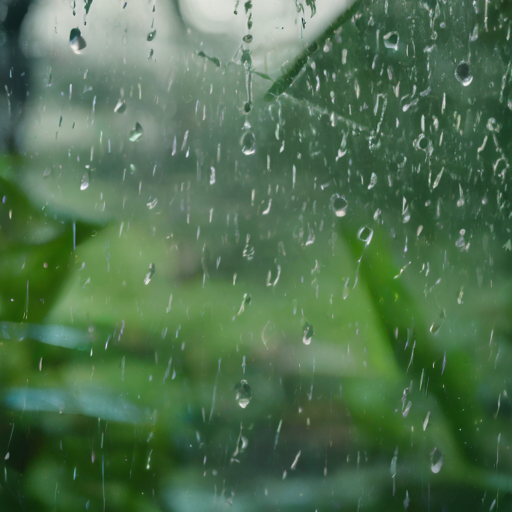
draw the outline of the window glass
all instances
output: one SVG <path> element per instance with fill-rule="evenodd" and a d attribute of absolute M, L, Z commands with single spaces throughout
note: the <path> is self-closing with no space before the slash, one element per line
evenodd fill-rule
<path fill-rule="evenodd" d="M 216 1 L 20 2 L 0 0 L 1 156 L 0 169 L 0 504 L 3 510 L 79 511 L 312 510 L 507 510 L 512 504 L 509 374 L 512 357 L 511 219 L 510 172 L 512 116 L 511 7 L 507 1 L 305 0 Z"/>

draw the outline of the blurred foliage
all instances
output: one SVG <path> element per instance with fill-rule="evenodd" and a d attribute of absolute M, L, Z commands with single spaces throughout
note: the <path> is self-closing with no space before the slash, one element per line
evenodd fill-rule
<path fill-rule="evenodd" d="M 471 2 L 358 2 L 341 24 L 336 22 L 270 89 L 274 100 L 268 105 L 267 82 L 254 73 L 254 105 L 245 113 L 247 68 L 216 65 L 195 50 L 176 62 L 173 104 L 129 99 L 126 114 L 114 118 L 111 89 L 120 84 L 102 79 L 102 70 L 89 71 L 98 99 L 95 122 L 87 125 L 75 147 L 0 160 L 0 378 L 1 388 L 0 431 L 5 453 L 0 492 L 1 510 L 197 510 L 230 507 L 234 510 L 460 510 L 481 503 L 485 510 L 511 507 L 512 481 L 509 424 L 512 411 L 508 394 L 511 347 L 510 203 L 508 189 L 512 93 L 508 38 L 510 29 L 508 3 L 494 2 L 476 13 Z M 87 91 L 74 98 L 64 116 L 91 108 Z M 473 82 L 465 87 L 456 76 L 458 64 L 468 59 Z M 251 402 L 242 409 L 236 398 L 243 378 L 251 388 Z M 150 74 L 143 82 L 146 99 L 162 93 Z M 129 132 L 143 116 L 143 137 L 130 144 Z M 61 102 L 59 89 L 46 91 L 48 111 Z M 253 135 L 256 149 L 242 153 L 245 134 Z M 392 48 L 385 46 L 387 33 L 398 33 Z M 98 136 L 96 155 L 94 162 L 89 141 Z M 467 42 L 476 25 L 478 37 Z M 84 86 L 76 77 L 75 91 Z"/>

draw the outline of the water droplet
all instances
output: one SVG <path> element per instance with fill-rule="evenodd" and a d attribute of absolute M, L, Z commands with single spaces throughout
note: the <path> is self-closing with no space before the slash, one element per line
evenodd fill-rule
<path fill-rule="evenodd" d="M 147 203 L 147 207 L 151 210 L 155 208 L 158 202 L 158 200 L 159 199 L 155 198 L 154 199 L 150 201 Z"/>
<path fill-rule="evenodd" d="M 143 134 L 143 130 L 141 125 L 137 122 L 135 127 L 130 133 L 129 139 L 131 142 L 135 142 L 139 140 Z"/>
<path fill-rule="evenodd" d="M 357 234 L 357 238 L 361 241 L 365 243 L 365 245 L 369 245 L 372 239 L 373 235 L 373 230 L 367 226 L 365 226 L 359 230 Z"/>
<path fill-rule="evenodd" d="M 156 29 L 148 33 L 147 37 L 147 41 L 150 42 L 154 40 L 156 36 L 157 32 Z"/>
<path fill-rule="evenodd" d="M 80 189 L 81 191 L 86 190 L 89 186 L 89 177 L 87 173 L 85 173 L 82 178 L 80 185 Z"/>
<path fill-rule="evenodd" d="M 317 42 L 313 42 L 313 43 L 308 45 L 307 48 L 307 52 L 310 56 L 311 55 L 315 53 L 319 50 L 320 47 L 318 43 Z"/>
<path fill-rule="evenodd" d="M 252 67 L 252 63 L 251 50 L 247 49 L 246 50 L 242 50 L 242 54 L 240 58 L 240 61 L 246 70 L 248 70 Z"/>
<path fill-rule="evenodd" d="M 501 129 L 501 128 L 500 124 L 496 121 L 496 119 L 491 117 L 491 118 L 488 119 L 487 124 L 486 126 L 488 130 L 493 132 L 495 133 L 499 133 Z"/>
<path fill-rule="evenodd" d="M 237 316 L 241 315 L 245 310 L 245 307 L 251 304 L 252 300 L 252 298 L 250 294 L 244 293 L 242 302 L 239 310 L 237 314 Z"/>
<path fill-rule="evenodd" d="M 70 32 L 69 42 L 70 46 L 74 53 L 80 54 L 83 49 L 87 46 L 85 39 L 81 35 L 81 31 L 77 28 L 73 28 Z"/>
<path fill-rule="evenodd" d="M 240 142 L 242 147 L 242 152 L 246 155 L 251 155 L 255 153 L 256 149 L 256 140 L 254 135 L 251 131 L 247 131 L 242 137 Z"/>
<path fill-rule="evenodd" d="M 398 449 L 398 445 L 395 450 L 394 455 L 392 459 L 390 467 L 390 472 L 393 479 L 396 475 L 397 467 Z"/>
<path fill-rule="evenodd" d="M 305 243 L 305 246 L 308 246 L 314 243 L 316 238 L 315 235 L 314 230 L 312 229 L 310 224 L 308 222 L 308 237 Z"/>
<path fill-rule="evenodd" d="M 248 44 L 252 42 L 253 40 L 253 36 L 250 34 L 248 34 L 243 37 L 243 42 Z"/>
<path fill-rule="evenodd" d="M 120 114 L 124 113 L 126 110 L 126 103 L 124 100 L 120 99 L 119 99 L 114 109 L 114 112 Z"/>
<path fill-rule="evenodd" d="M 240 407 L 245 409 L 249 404 L 252 398 L 252 391 L 247 381 L 248 380 L 241 380 L 235 387 L 236 395 L 236 399 Z"/>
<path fill-rule="evenodd" d="M 423 431 L 426 431 L 426 429 L 428 425 L 430 415 L 430 411 L 428 411 L 424 421 L 423 424 Z"/>
<path fill-rule="evenodd" d="M 148 285 L 155 274 L 156 270 L 155 266 L 152 262 L 149 266 L 149 270 L 144 279 L 144 284 L 147 285 Z"/>
<path fill-rule="evenodd" d="M 378 178 L 376 174 L 374 173 L 372 173 L 370 181 L 370 183 L 368 186 L 368 190 L 372 189 L 377 183 Z"/>
<path fill-rule="evenodd" d="M 344 300 L 346 300 L 349 294 L 349 289 L 348 287 L 349 279 L 348 277 L 344 284 L 343 294 L 342 296 Z"/>
<path fill-rule="evenodd" d="M 430 454 L 431 462 L 431 469 L 432 473 L 436 474 L 439 473 L 443 465 L 443 455 L 440 451 L 439 453 L 436 447 L 433 452 Z"/>
<path fill-rule="evenodd" d="M 394 31 L 386 34 L 383 37 L 384 44 L 386 48 L 392 49 L 396 51 L 397 49 L 398 51 L 399 41 L 399 36 L 398 32 Z"/>
<path fill-rule="evenodd" d="M 408 510 L 410 502 L 409 493 L 408 495 L 408 490 L 406 490 L 406 496 L 403 502 L 404 508 L 406 510 Z"/>
<path fill-rule="evenodd" d="M 402 414 L 405 419 L 407 417 L 412 406 L 412 402 L 410 400 L 407 405 L 403 409 Z"/>
<path fill-rule="evenodd" d="M 455 76 L 458 81 L 464 86 L 468 86 L 472 82 L 473 78 L 471 74 L 470 67 L 469 63 L 465 61 L 461 61 L 457 66 L 455 72 Z"/>
<path fill-rule="evenodd" d="M 346 215 L 346 211 L 348 206 L 348 203 L 344 197 L 337 194 L 334 194 L 331 198 L 331 206 L 334 212 L 337 217 L 343 217 Z"/>
<path fill-rule="evenodd" d="M 463 191 L 462 187 L 459 182 L 459 198 L 456 204 L 457 204 L 457 207 L 462 207 L 465 203 Z"/>
<path fill-rule="evenodd" d="M 253 246 L 249 245 L 250 239 L 250 235 L 247 235 L 246 239 L 246 243 L 244 247 L 242 257 L 248 261 L 252 261 L 254 257 L 255 252 L 255 248 Z"/>
<path fill-rule="evenodd" d="M 255 251 L 254 247 L 247 244 L 244 248 L 243 253 L 243 257 L 248 261 L 252 261 L 254 257 Z"/>
<path fill-rule="evenodd" d="M 430 329 L 429 329 L 432 334 L 436 334 L 439 330 L 441 328 L 441 324 L 440 323 L 434 322 L 430 327 Z"/>
<path fill-rule="evenodd" d="M 472 42 L 476 41 L 478 39 L 479 33 L 479 27 L 477 23 L 469 37 L 469 40 Z"/>
<path fill-rule="evenodd" d="M 305 321 L 303 328 L 303 340 L 302 340 L 305 345 L 309 345 L 311 343 L 314 332 L 313 326 L 309 323 Z"/>

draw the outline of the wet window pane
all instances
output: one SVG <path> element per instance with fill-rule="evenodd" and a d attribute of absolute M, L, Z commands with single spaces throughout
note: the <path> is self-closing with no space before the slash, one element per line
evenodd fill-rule
<path fill-rule="evenodd" d="M 153 0 L 142 2 L 40 2 L 0 0 L 0 457 L 0 510 L 126 511 L 267 510 L 283 511 L 396 510 L 508 510 L 512 505 L 509 374 L 512 357 L 512 212 L 510 186 L 512 112 L 512 8 L 506 1 L 306 0 L 259 1 Z"/>

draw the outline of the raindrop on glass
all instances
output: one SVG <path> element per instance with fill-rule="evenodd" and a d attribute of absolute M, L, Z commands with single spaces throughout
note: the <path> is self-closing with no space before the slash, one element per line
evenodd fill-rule
<path fill-rule="evenodd" d="M 385 47 L 389 49 L 398 50 L 399 42 L 399 36 L 398 32 L 394 31 L 388 33 L 383 36 L 383 39 Z"/>
<path fill-rule="evenodd" d="M 410 500 L 408 492 L 408 490 L 406 490 L 406 496 L 403 503 L 405 511 L 406 510 L 409 508 Z"/>
<path fill-rule="evenodd" d="M 236 395 L 236 399 L 238 403 L 241 408 L 246 408 L 249 404 L 252 398 L 252 391 L 247 381 L 248 380 L 241 380 L 235 387 Z"/>
<path fill-rule="evenodd" d="M 337 195 L 339 194 L 334 194 L 331 198 L 331 206 L 334 212 L 337 217 L 344 217 L 346 214 L 348 203 L 344 197 Z"/>
<path fill-rule="evenodd" d="M 148 285 L 155 274 L 156 270 L 155 266 L 152 262 L 149 266 L 149 270 L 144 279 L 144 284 L 147 285 Z"/>
<path fill-rule="evenodd" d="M 365 226 L 358 231 L 357 236 L 358 239 L 363 242 L 367 245 L 369 245 L 372 239 L 373 235 L 373 230 L 367 226 Z"/>
<path fill-rule="evenodd" d="M 248 261 L 252 261 L 254 257 L 255 253 L 255 248 L 251 245 L 249 244 L 250 240 L 250 235 L 247 235 L 246 239 L 246 243 L 244 247 L 242 255 L 244 259 Z"/>
<path fill-rule="evenodd" d="M 255 251 L 254 247 L 247 244 L 244 248 L 243 253 L 243 257 L 248 261 L 252 261 L 254 257 Z"/>
<path fill-rule="evenodd" d="M 443 465 L 443 454 L 440 452 L 435 448 L 433 452 L 432 452 L 430 456 L 431 460 L 431 469 L 432 473 L 436 474 L 440 472 Z"/>
<path fill-rule="evenodd" d="M 252 42 L 253 40 L 253 36 L 250 34 L 248 34 L 243 37 L 243 42 L 248 44 Z"/>
<path fill-rule="evenodd" d="M 309 345 L 311 343 L 314 332 L 313 326 L 307 322 L 306 321 L 303 327 L 303 340 L 302 340 L 305 345 Z"/>
<path fill-rule="evenodd" d="M 114 112 L 120 114 L 124 113 L 126 110 L 126 103 L 124 100 L 120 99 L 119 99 L 114 109 Z"/>
<path fill-rule="evenodd" d="M 240 142 L 242 147 L 242 152 L 246 155 L 251 155 L 255 153 L 256 147 L 256 142 L 254 134 L 250 131 L 249 131 L 243 134 Z"/>
<path fill-rule="evenodd" d="M 135 142 L 139 140 L 143 134 L 143 130 L 141 125 L 137 122 L 135 127 L 130 133 L 129 139 L 131 142 Z"/>
<path fill-rule="evenodd" d="M 154 40 L 156 36 L 157 32 L 158 31 L 154 30 L 150 32 L 149 32 L 147 36 L 147 41 L 150 42 Z"/>
<path fill-rule="evenodd" d="M 83 49 L 87 46 L 85 39 L 81 35 L 81 31 L 77 28 L 73 28 L 70 32 L 69 42 L 70 46 L 74 53 L 80 54 Z"/>
<path fill-rule="evenodd" d="M 368 186 L 368 190 L 372 189 L 377 183 L 378 178 L 376 174 L 374 173 L 372 173 L 369 185 Z"/>
<path fill-rule="evenodd" d="M 89 178 L 87 173 L 85 173 L 82 178 L 80 185 L 80 189 L 81 191 L 86 190 L 89 186 Z"/>
<path fill-rule="evenodd" d="M 493 132 L 495 133 L 499 133 L 501 129 L 501 128 L 500 124 L 496 121 L 496 119 L 491 117 L 491 118 L 488 119 L 486 126 L 488 130 Z"/>
<path fill-rule="evenodd" d="M 239 310 L 237 314 L 237 316 L 241 315 L 245 310 L 245 307 L 251 304 L 252 300 L 252 298 L 250 294 L 244 293 L 242 302 Z"/>
<path fill-rule="evenodd" d="M 348 277 L 344 284 L 343 294 L 342 296 L 344 300 L 346 300 L 349 294 L 349 289 L 348 285 L 349 281 L 349 279 Z"/>
<path fill-rule="evenodd" d="M 155 208 L 156 207 L 158 203 L 158 199 L 156 198 L 155 198 L 148 202 L 146 206 L 151 210 Z"/>
<path fill-rule="evenodd" d="M 462 60 L 457 66 L 455 72 L 455 76 L 458 81 L 464 86 L 468 86 L 472 82 L 473 78 L 470 70 L 470 66 L 468 62 Z"/>
<path fill-rule="evenodd" d="M 391 461 L 390 469 L 390 473 L 393 479 L 396 475 L 397 467 L 398 449 L 398 445 L 395 450 L 394 455 Z"/>

